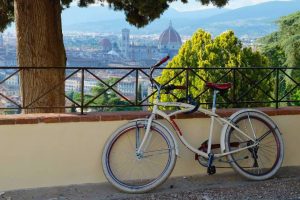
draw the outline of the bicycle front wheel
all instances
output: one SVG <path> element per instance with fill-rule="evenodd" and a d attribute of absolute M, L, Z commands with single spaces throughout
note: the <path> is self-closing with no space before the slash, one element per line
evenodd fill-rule
<path fill-rule="evenodd" d="M 129 123 L 116 131 L 108 140 L 103 150 L 102 163 L 104 173 L 109 182 L 117 188 L 125 192 L 132 193 L 139 193 L 146 192 L 153 189 L 163 183 L 168 178 L 174 167 L 176 159 L 176 155 L 174 142 L 170 135 L 159 125 L 153 122 L 151 126 L 150 136 L 148 140 L 146 149 L 139 155 L 137 155 L 137 150 L 145 134 L 147 120 L 138 120 Z"/>
<path fill-rule="evenodd" d="M 279 169 L 283 161 L 284 152 L 283 141 L 279 129 L 271 119 L 264 114 L 257 111 L 250 110 L 246 110 L 232 119 L 232 123 L 236 125 L 245 135 L 244 135 L 237 130 L 231 127 L 228 128 L 225 137 L 225 143 L 227 152 L 236 150 L 247 147 L 252 145 L 253 146 L 244 150 L 234 153 L 228 155 L 228 159 L 232 167 L 240 174 L 247 178 L 254 180 L 264 180 L 273 176 Z M 258 144 L 254 146 L 255 142 Z"/>

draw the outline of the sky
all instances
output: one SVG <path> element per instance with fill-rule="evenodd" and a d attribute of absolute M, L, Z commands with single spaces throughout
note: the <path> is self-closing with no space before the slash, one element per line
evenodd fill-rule
<path fill-rule="evenodd" d="M 190 3 L 184 4 L 179 1 L 172 3 L 171 6 L 172 7 L 177 10 L 180 11 L 185 11 L 200 10 L 204 9 L 213 8 L 213 6 L 211 5 L 207 6 L 203 6 L 198 2 L 195 0 L 190 0 L 189 2 Z M 232 9 L 253 5 L 270 1 L 289 1 L 287 0 L 230 0 L 228 5 L 225 6 L 225 8 Z"/>

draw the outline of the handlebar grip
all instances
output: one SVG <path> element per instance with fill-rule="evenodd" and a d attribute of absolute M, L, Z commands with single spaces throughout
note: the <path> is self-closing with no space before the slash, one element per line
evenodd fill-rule
<path fill-rule="evenodd" d="M 163 86 L 162 89 L 164 89 L 166 91 L 166 95 L 167 94 L 171 91 L 175 89 L 185 90 L 187 87 L 186 86 L 182 86 L 170 85 L 165 85 L 167 86 Z"/>
<path fill-rule="evenodd" d="M 187 88 L 186 86 L 174 86 L 174 89 L 179 89 L 183 90 Z"/>
<path fill-rule="evenodd" d="M 169 55 L 167 56 L 162 59 L 157 63 L 152 67 L 157 67 L 166 62 L 170 57 Z"/>

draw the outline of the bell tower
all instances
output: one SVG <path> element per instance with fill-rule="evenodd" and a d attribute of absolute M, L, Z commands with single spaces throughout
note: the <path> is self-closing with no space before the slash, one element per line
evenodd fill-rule
<path fill-rule="evenodd" d="M 121 48 L 122 54 L 124 57 L 128 57 L 129 55 L 129 42 L 130 42 L 129 40 L 130 36 L 129 38 L 130 30 L 125 28 L 123 30 L 122 28 L 122 33 Z"/>

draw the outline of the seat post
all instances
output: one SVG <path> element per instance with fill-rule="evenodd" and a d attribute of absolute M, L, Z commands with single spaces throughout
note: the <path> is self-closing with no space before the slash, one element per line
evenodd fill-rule
<path fill-rule="evenodd" d="M 211 120 L 210 129 L 208 143 L 208 145 L 207 152 L 209 156 L 212 152 L 211 153 L 212 137 L 213 133 L 214 123 L 215 116 L 213 115 L 211 115 Z M 212 113 L 215 113 L 216 111 L 216 103 L 217 93 L 219 93 L 219 91 L 215 89 L 214 88 L 213 97 L 213 102 L 212 109 Z M 210 164 L 211 165 L 213 160 L 212 159 Z M 210 158 L 213 159 L 213 158 L 214 157 Z"/>
<path fill-rule="evenodd" d="M 213 99 L 212 112 L 215 113 L 216 111 L 216 103 L 217 95 L 219 92 L 219 91 L 215 89 L 213 93 Z"/>

